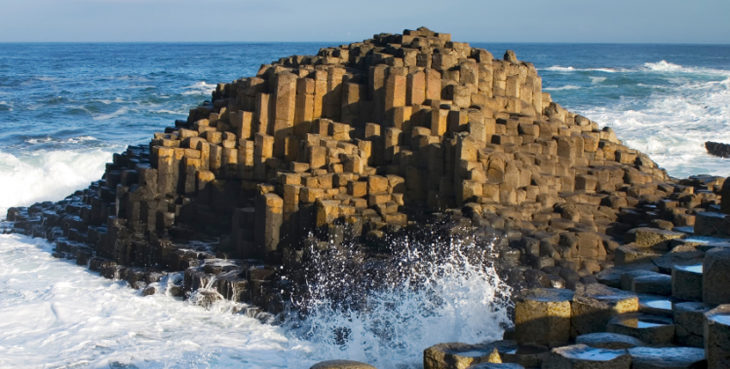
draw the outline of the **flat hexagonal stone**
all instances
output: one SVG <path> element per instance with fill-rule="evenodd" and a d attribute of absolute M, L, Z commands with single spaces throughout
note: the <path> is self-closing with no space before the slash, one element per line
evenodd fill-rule
<path fill-rule="evenodd" d="M 705 358 L 705 354 L 703 349 L 691 347 L 637 347 L 628 349 L 632 359 L 632 369 L 687 369 L 696 368 L 704 362 Z"/>
<path fill-rule="evenodd" d="M 511 341 L 496 341 L 498 342 L 479 344 L 470 344 L 454 342 L 452 343 L 442 343 L 434 345 L 424 350 L 423 357 L 424 369 L 464 369 L 472 365 L 491 361 L 493 362 L 501 360 L 499 356 L 500 350 L 505 351 L 516 349 L 517 345 Z"/>
<path fill-rule="evenodd" d="M 659 315 L 663 316 L 672 317 L 673 313 L 672 307 L 673 301 L 669 298 L 661 296 L 641 294 L 638 295 L 639 301 L 639 312 L 646 314 L 653 315 Z"/>
<path fill-rule="evenodd" d="M 331 360 L 329 361 L 324 361 L 314 365 L 309 369 L 376 369 L 374 366 L 364 363 L 356 361 L 344 360 Z"/>
<path fill-rule="evenodd" d="M 589 369 L 629 369 L 631 366 L 631 359 L 626 350 L 613 350 L 609 349 L 595 348 L 582 344 L 569 345 L 553 349 L 549 357 L 543 364 L 542 369 Z"/>
<path fill-rule="evenodd" d="M 624 349 L 645 345 L 642 341 L 634 337 L 618 333 L 604 332 L 598 332 L 581 335 L 576 338 L 576 343 L 584 344 L 595 348 L 612 349 Z"/>
<path fill-rule="evenodd" d="M 640 227 L 632 229 L 627 232 L 630 236 L 633 236 L 633 242 L 637 247 L 644 248 L 665 248 L 670 240 L 685 237 L 685 233 L 671 231 L 647 227 Z"/>
<path fill-rule="evenodd" d="M 705 324 L 704 328 L 705 336 L 705 349 L 708 365 L 708 369 L 730 368 L 730 304 L 723 304 L 705 313 Z"/>
<path fill-rule="evenodd" d="M 664 344 L 668 344 L 672 342 L 674 335 L 674 325 L 671 319 L 665 317 L 643 314 L 628 314 L 621 316 L 617 316 L 611 319 L 607 326 L 607 330 L 610 332 L 623 334 L 635 337 L 650 345 Z"/>

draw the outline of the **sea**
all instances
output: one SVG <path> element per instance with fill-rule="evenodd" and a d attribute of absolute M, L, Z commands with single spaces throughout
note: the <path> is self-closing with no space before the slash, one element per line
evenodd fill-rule
<path fill-rule="evenodd" d="M 0 368 L 307 368 L 320 360 L 351 359 L 368 362 L 380 368 L 421 368 L 423 349 L 435 343 L 457 341 L 473 343 L 500 338 L 507 322 L 509 288 L 498 278 L 489 264 L 466 256 L 471 240 L 435 240 L 429 245 L 410 245 L 407 239 L 393 241 L 402 246 L 406 281 L 366 293 L 367 310 L 339 309 L 324 295 L 308 307 L 309 314 L 274 319 L 248 313 L 245 306 L 224 302 L 205 307 L 164 292 L 175 274 L 159 282 L 159 293 L 147 297 L 120 281 L 108 280 L 69 261 L 51 257 L 53 246 L 45 241 L 15 234 L 0 234 Z M 0 43 L 0 220 L 9 207 L 62 198 L 100 178 L 112 155 L 129 145 L 146 143 L 157 132 L 186 117 L 188 110 L 210 98 L 216 84 L 255 74 L 260 65 L 293 54 L 314 54 L 328 43 Z M 681 178 L 698 174 L 730 176 L 730 160 L 707 155 L 703 143 L 709 140 L 730 143 L 730 45 L 578 44 L 519 44 L 471 43 L 501 57 L 507 49 L 514 49 L 518 59 L 533 62 L 542 77 L 543 87 L 560 105 L 613 129 L 625 144 L 646 153 L 673 177 Z M 449 250 L 446 258 L 421 258 L 421 253 L 434 249 Z M 347 279 L 341 275 L 330 278 L 323 269 L 320 280 Z"/>

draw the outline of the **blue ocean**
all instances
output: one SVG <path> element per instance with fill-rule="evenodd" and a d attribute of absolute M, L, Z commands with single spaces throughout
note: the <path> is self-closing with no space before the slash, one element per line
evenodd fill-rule
<path fill-rule="evenodd" d="M 484 304 L 504 292 L 501 284 L 482 270 L 469 268 L 462 260 L 452 260 L 453 268 L 442 266 L 430 292 L 448 303 L 434 309 L 425 303 L 429 297 L 403 287 L 372 298 L 377 302 L 369 313 L 349 315 L 322 309 L 302 324 L 274 324 L 262 318 L 236 312 L 246 308 L 223 303 L 206 308 L 162 294 L 144 297 L 121 282 L 107 280 L 72 263 L 51 257 L 52 245 L 37 239 L 3 233 L 0 237 L 0 368 L 306 368 L 318 361 L 345 357 L 369 362 L 380 368 L 420 367 L 422 349 L 434 343 L 454 341 L 476 342 L 499 337 L 506 314 L 504 307 L 485 311 Z M 11 206 L 29 205 L 37 201 L 58 200 L 100 178 L 113 153 L 124 150 L 127 145 L 145 143 L 157 132 L 187 116 L 188 110 L 209 98 L 217 84 L 256 74 L 260 65 L 293 54 L 315 54 L 320 48 L 333 45 L 321 43 L 80 43 L 24 44 L 0 44 L 0 219 Z M 696 174 L 730 175 L 730 160 L 707 155 L 703 143 L 709 140 L 730 143 L 730 45 L 498 44 L 471 43 L 501 57 L 506 49 L 514 49 L 519 59 L 534 63 L 543 79 L 543 87 L 560 105 L 613 129 L 624 143 L 647 154 L 672 176 L 680 178 Z M 332 328 L 345 326 L 351 334 L 347 343 L 332 338 Z"/>

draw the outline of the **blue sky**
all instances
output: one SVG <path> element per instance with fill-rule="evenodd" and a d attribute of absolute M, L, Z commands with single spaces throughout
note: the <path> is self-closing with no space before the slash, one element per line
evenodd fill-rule
<path fill-rule="evenodd" d="M 474 42 L 605 42 L 730 43 L 730 0 L 523 0 L 519 1 L 499 0 L 404 1 L 382 0 L 361 1 L 311 0 L 304 1 L 270 0 L 0 0 L 0 42 L 17 41 L 356 41 L 371 37 L 373 33 L 387 32 L 394 33 L 424 25 L 436 31 L 450 32 L 455 40 Z"/>

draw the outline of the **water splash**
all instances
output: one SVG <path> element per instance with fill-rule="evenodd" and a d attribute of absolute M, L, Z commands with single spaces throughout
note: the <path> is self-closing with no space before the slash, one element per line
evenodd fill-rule
<path fill-rule="evenodd" d="M 311 251 L 313 269 L 307 285 L 307 299 L 298 303 L 305 312 L 303 317 L 284 323 L 291 331 L 315 345 L 324 357 L 353 359 L 370 363 L 379 368 L 399 368 L 420 367 L 424 349 L 436 343 L 453 341 L 472 342 L 500 339 L 504 329 L 508 325 L 509 287 L 499 279 L 493 265 L 492 242 L 481 242 L 473 238 L 419 242 L 404 237 L 390 244 L 394 257 L 375 262 L 367 261 L 361 251 L 337 246 L 323 252 Z"/>

